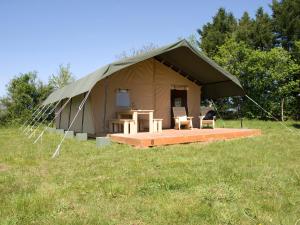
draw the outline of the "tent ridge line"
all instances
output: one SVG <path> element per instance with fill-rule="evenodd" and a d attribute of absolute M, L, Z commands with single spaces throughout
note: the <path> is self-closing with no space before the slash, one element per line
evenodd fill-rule
<path fill-rule="evenodd" d="M 220 83 L 231 82 L 231 80 L 223 80 L 225 81 L 212 82 L 208 83 L 204 83 L 203 86 L 212 85 Z"/>
<path fill-rule="evenodd" d="M 156 49 L 152 51 L 125 59 L 120 60 L 106 65 L 102 67 L 82 78 L 66 86 L 51 93 L 48 97 L 42 104 L 46 105 L 57 101 L 62 98 L 73 97 L 90 90 L 95 86 L 97 82 L 123 69 L 138 63 L 152 58 L 162 61 L 163 65 L 170 64 L 166 66 L 168 66 L 176 72 L 180 74 L 200 86 L 204 84 L 198 79 L 195 73 L 192 77 L 190 74 L 180 70 L 175 62 L 173 63 L 168 63 L 164 61 L 163 54 L 168 54 L 168 53 L 180 48 L 184 48 L 187 49 L 205 63 L 212 67 L 217 71 L 223 76 L 230 80 L 235 85 L 242 89 L 242 87 L 237 77 L 236 77 L 228 72 L 212 60 L 206 56 L 200 51 L 189 43 L 184 39 L 177 42 Z"/>

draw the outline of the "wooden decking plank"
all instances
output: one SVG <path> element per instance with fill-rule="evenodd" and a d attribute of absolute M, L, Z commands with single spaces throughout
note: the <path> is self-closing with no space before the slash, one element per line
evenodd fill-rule
<path fill-rule="evenodd" d="M 145 132 L 132 135 L 116 134 L 110 135 L 111 139 L 116 142 L 120 143 L 127 144 L 137 147 L 144 148 L 154 146 L 168 145 L 184 143 L 203 142 L 222 140 L 247 137 L 261 135 L 261 130 L 257 129 L 239 129 L 219 128 L 214 129 L 204 129 L 182 130 L 177 130 L 171 129 L 165 130 L 161 133 L 154 133 L 152 134 Z"/>

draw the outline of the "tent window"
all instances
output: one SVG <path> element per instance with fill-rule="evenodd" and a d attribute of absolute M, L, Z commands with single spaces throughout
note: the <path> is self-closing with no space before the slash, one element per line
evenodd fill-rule
<path fill-rule="evenodd" d="M 116 102 L 118 107 L 130 107 L 130 100 L 129 93 L 127 89 L 118 89 L 116 95 Z"/>

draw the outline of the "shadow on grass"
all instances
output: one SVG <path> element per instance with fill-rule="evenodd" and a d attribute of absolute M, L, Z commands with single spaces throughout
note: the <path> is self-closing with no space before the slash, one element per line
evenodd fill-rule
<path fill-rule="evenodd" d="M 295 123 L 294 125 L 293 123 L 293 127 L 296 127 L 294 128 L 300 129 L 300 124 Z"/>

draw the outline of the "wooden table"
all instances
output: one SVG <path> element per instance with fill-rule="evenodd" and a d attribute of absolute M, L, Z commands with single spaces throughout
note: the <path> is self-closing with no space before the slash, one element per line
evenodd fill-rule
<path fill-rule="evenodd" d="M 149 117 L 149 133 L 153 133 L 153 114 L 154 110 L 125 110 L 127 111 L 123 111 L 117 112 L 119 120 L 120 119 L 122 118 L 122 115 L 132 115 L 132 121 L 133 119 L 135 123 L 134 130 L 132 133 L 137 133 L 138 129 L 138 115 L 148 115 Z"/>

